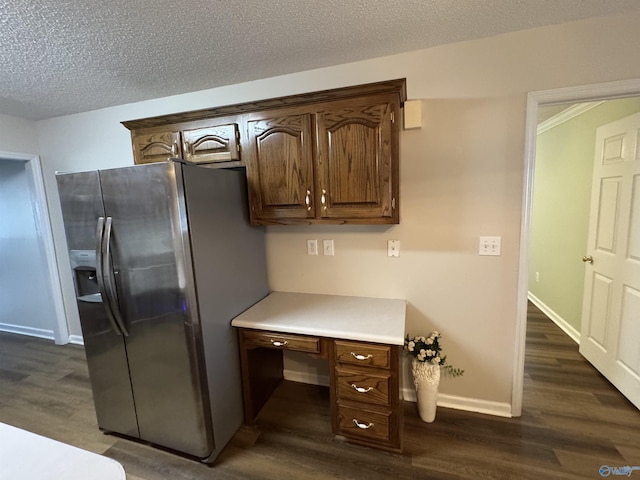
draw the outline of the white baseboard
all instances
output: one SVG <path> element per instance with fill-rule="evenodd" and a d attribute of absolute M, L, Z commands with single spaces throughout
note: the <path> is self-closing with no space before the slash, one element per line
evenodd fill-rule
<path fill-rule="evenodd" d="M 497 416 L 506 417 L 512 417 L 511 406 L 509 403 L 489 401 L 439 393 L 438 396 L 437 405 L 443 407 Z"/>
<path fill-rule="evenodd" d="M 307 372 L 303 372 L 284 369 L 283 373 L 284 379 L 301 383 L 316 385 L 326 386 L 328 387 L 330 383 L 330 380 L 328 376 L 321 376 L 313 374 Z"/>
<path fill-rule="evenodd" d="M 84 346 L 84 340 L 82 336 L 80 335 L 70 335 L 69 338 L 69 343 Z"/>
<path fill-rule="evenodd" d="M 508 403 L 497 402 L 470 398 L 440 393 L 438 393 L 437 404 L 439 407 L 448 408 L 485 414 L 504 417 L 512 417 L 511 409 L 511 405 Z M 403 388 L 403 398 L 407 401 L 416 402 L 416 393 L 414 388 Z"/>
<path fill-rule="evenodd" d="M 2 323 L 0 323 L 0 331 L 23 335 L 55 341 L 55 336 L 53 330 L 40 329 L 31 327 L 27 327 Z M 80 345 L 84 346 L 84 341 L 82 335 L 70 335 L 68 338 L 68 343 Z"/>
<path fill-rule="evenodd" d="M 53 330 L 48 330 L 22 326 L 2 323 L 0 323 L 0 331 L 17 334 L 30 336 L 40 338 L 46 339 L 54 341 L 55 338 Z"/>
<path fill-rule="evenodd" d="M 528 299 L 547 316 L 561 329 L 578 344 L 580 344 L 581 338 L 581 333 L 561 317 L 543 302 L 532 293 L 528 291 Z"/>

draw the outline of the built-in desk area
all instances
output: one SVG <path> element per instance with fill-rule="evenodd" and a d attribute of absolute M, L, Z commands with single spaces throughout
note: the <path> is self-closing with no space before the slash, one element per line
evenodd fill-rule
<path fill-rule="evenodd" d="M 238 327 L 242 375 L 245 422 L 250 425 L 283 377 L 283 350 L 303 352 L 328 361 L 330 368 L 330 394 L 332 431 L 352 442 L 393 451 L 401 451 L 402 429 L 401 378 L 400 369 L 404 335 L 406 304 L 405 300 L 280 292 L 274 292 L 234 319 L 231 325 Z"/>

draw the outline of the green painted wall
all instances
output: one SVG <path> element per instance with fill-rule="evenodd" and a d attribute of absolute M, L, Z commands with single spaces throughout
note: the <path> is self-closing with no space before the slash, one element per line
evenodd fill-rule
<path fill-rule="evenodd" d="M 596 128 L 600 126 L 640 111 L 640 97 L 626 99 L 610 100 L 569 121 L 538 135 L 537 141 L 529 259 L 529 291 L 551 310 L 579 332 L 581 323 L 584 273 L 585 267 L 581 260 L 586 250 L 589 215 L 589 208 Z M 540 274 L 536 283 L 536 272 Z"/>

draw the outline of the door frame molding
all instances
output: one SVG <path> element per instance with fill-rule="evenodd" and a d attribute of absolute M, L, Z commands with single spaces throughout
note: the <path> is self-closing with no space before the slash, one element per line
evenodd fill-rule
<path fill-rule="evenodd" d="M 640 78 L 620 81 L 529 92 L 527 96 L 523 188 L 518 275 L 515 339 L 515 345 L 513 361 L 514 366 L 512 384 L 511 412 L 512 416 L 520 416 L 522 412 L 527 313 L 530 226 L 534 184 L 537 129 L 537 112 L 539 106 L 571 102 L 588 102 L 621 98 L 640 95 Z"/>
<path fill-rule="evenodd" d="M 39 155 L 0 151 L 0 159 L 14 161 L 21 161 L 26 163 L 26 170 L 30 178 L 32 192 L 35 203 L 34 216 L 37 227 L 40 232 L 43 246 L 48 279 L 51 289 L 54 311 L 53 333 L 55 343 L 61 345 L 69 343 L 69 330 L 63 300 L 62 288 L 56 258 L 56 254 L 45 188 L 41 162 Z"/>

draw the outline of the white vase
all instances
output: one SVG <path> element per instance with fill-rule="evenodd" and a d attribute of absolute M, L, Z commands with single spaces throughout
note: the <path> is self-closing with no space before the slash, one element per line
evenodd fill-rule
<path fill-rule="evenodd" d="M 414 358 L 412 361 L 412 372 L 416 389 L 417 403 L 419 415 L 422 420 L 429 423 L 435 421 L 438 389 L 440 378 L 440 366 L 418 361 Z"/>

